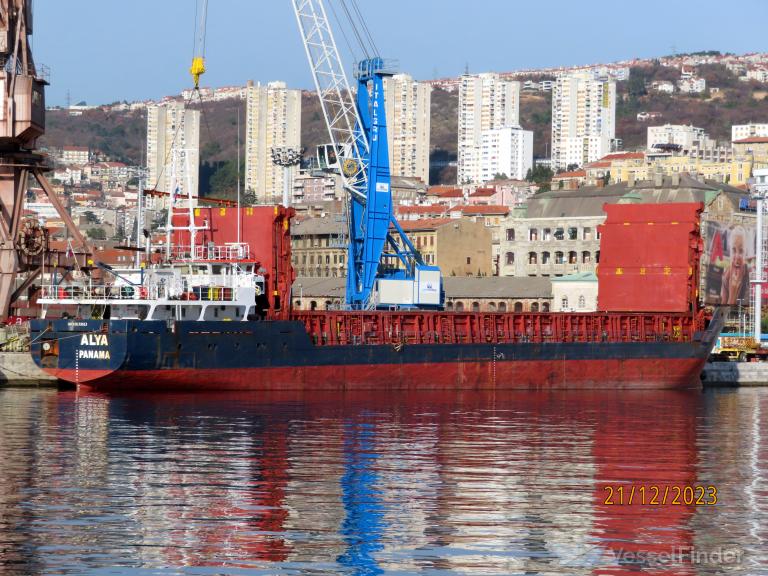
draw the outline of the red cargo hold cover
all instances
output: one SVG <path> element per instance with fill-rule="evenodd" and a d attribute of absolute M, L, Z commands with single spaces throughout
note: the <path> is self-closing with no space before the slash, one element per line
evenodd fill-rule
<path fill-rule="evenodd" d="M 676 203 L 672 204 L 612 204 L 603 206 L 608 218 L 599 228 L 601 235 L 598 271 L 598 310 L 605 311 L 648 312 L 683 312 L 692 310 L 697 299 L 699 261 L 702 249 L 700 233 L 700 214 L 703 209 L 703 203 Z"/>

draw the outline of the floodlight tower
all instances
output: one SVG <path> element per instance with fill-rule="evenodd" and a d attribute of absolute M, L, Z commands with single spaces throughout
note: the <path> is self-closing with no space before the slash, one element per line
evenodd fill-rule
<path fill-rule="evenodd" d="M 283 197 L 282 204 L 288 208 L 291 204 L 292 166 L 300 165 L 304 149 L 299 149 L 288 147 L 272 147 L 271 154 L 273 163 L 283 167 Z"/>
<path fill-rule="evenodd" d="M 7 317 L 13 304 L 41 272 L 46 258 L 45 246 L 38 241 L 43 233 L 36 221 L 23 222 L 23 209 L 29 177 L 33 176 L 39 183 L 62 219 L 83 254 L 88 252 L 85 241 L 43 174 L 46 169 L 43 156 L 35 152 L 37 138 L 43 135 L 45 127 L 45 107 L 44 88 L 47 84 L 47 71 L 42 67 L 36 67 L 31 51 L 30 36 L 32 32 L 32 0 L 0 0 L 0 321 Z"/>

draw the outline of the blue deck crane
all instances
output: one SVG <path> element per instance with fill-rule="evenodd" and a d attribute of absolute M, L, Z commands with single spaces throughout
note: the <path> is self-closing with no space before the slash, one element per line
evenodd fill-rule
<path fill-rule="evenodd" d="M 439 267 L 426 265 L 394 216 L 392 202 L 391 177 L 384 95 L 384 78 L 393 74 L 391 67 L 379 56 L 367 57 L 355 66 L 356 98 L 352 93 L 338 52 L 323 0 L 291 0 L 296 16 L 347 196 L 344 214 L 347 232 L 347 269 L 346 304 L 350 309 L 399 308 L 441 308 L 443 303 L 442 281 Z"/>

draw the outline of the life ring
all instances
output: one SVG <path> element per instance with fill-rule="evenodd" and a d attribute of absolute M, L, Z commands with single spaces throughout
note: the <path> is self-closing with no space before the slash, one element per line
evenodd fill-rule
<path fill-rule="evenodd" d="M 148 295 L 148 290 L 146 287 L 142 286 L 140 287 L 139 288 L 139 298 L 142 299 L 147 299 Z"/>

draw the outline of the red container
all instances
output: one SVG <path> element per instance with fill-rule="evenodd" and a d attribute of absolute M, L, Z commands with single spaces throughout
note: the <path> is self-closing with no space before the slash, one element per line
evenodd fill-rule
<path fill-rule="evenodd" d="M 700 215 L 703 209 L 703 203 L 676 203 L 672 204 L 613 204 L 604 206 L 607 216 L 605 223 L 599 227 L 601 238 L 600 262 L 598 268 L 598 310 L 603 311 L 644 312 L 690 312 L 696 308 L 699 263 L 702 247 L 700 232 Z"/>

